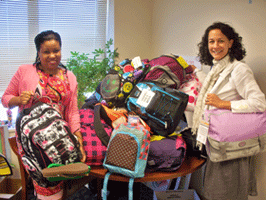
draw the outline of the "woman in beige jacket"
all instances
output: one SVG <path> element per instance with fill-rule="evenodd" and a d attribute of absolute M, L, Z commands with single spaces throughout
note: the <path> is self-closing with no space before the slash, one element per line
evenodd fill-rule
<path fill-rule="evenodd" d="M 265 96 L 260 89 L 249 66 L 241 61 L 247 53 L 242 45 L 241 40 L 242 39 L 234 29 L 228 25 L 220 22 L 217 22 L 208 27 L 199 46 L 199 52 L 200 62 L 211 70 L 206 77 L 202 75 L 202 70 L 195 69 L 195 73 L 199 76 L 203 84 L 194 110 L 192 132 L 197 133 L 199 122 L 203 113 L 207 106 L 211 109 L 217 108 L 230 110 L 235 113 L 261 112 L 266 110 L 266 105 Z M 212 200 L 247 200 L 249 195 L 256 195 L 256 181 L 253 168 L 253 156 L 227 161 L 215 163 L 207 159 L 204 181 L 204 198 Z"/>

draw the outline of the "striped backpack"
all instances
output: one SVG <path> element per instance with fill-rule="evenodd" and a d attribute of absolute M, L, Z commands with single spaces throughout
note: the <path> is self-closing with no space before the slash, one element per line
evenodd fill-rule
<path fill-rule="evenodd" d="M 129 200 L 133 200 L 133 188 L 134 178 L 144 177 L 144 173 L 146 168 L 149 149 L 150 143 L 150 134 L 139 121 L 138 123 L 127 123 L 121 124 L 116 127 L 112 133 L 107 149 L 106 156 L 103 165 L 108 171 L 105 176 L 103 190 L 103 199 L 106 200 L 107 196 L 107 184 L 109 177 L 112 173 L 118 173 L 130 177 L 129 184 Z"/>

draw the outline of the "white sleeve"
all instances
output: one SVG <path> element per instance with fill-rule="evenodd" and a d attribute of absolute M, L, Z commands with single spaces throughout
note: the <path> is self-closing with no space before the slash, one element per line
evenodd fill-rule
<path fill-rule="evenodd" d="M 266 110 L 266 105 L 265 96 L 263 92 L 260 89 L 254 77 L 252 70 L 245 64 L 241 64 L 237 66 L 236 66 L 232 73 L 231 72 L 233 82 L 234 82 L 236 89 L 238 93 L 243 99 L 241 100 L 231 101 L 231 106 L 232 112 L 262 112 Z"/>

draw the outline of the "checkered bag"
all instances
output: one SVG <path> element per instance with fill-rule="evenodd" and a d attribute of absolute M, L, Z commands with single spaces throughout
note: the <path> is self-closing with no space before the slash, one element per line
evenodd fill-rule
<path fill-rule="evenodd" d="M 124 118 L 123 121 L 126 121 L 127 117 L 127 110 L 123 109 L 115 110 L 108 107 L 98 102 L 94 107 L 86 109 L 80 109 L 81 127 L 81 132 L 83 136 L 83 141 L 84 149 L 87 154 L 86 164 L 91 165 L 102 165 L 106 153 L 107 145 L 108 145 L 111 133 L 115 124 L 120 121 L 116 119 Z"/>
<path fill-rule="evenodd" d="M 92 109 L 82 109 L 78 112 L 80 112 L 81 128 L 81 132 L 83 137 L 83 141 L 84 149 L 87 155 L 86 164 L 91 166 L 96 165 L 102 165 L 105 157 L 107 147 L 105 146 L 97 135 L 95 131 L 94 120 L 94 110 Z M 112 126 L 107 123 L 104 119 L 101 119 L 101 122 L 108 136 L 110 136 L 112 131 Z"/>
<path fill-rule="evenodd" d="M 126 123 L 118 125 L 114 130 L 112 134 L 109 142 L 105 159 L 103 165 L 107 170 L 108 168 L 108 173 L 105 175 L 103 193 L 103 199 L 106 199 L 107 189 L 107 184 L 109 177 L 111 173 L 118 173 L 130 177 L 129 186 L 129 199 L 133 199 L 133 186 L 134 178 L 144 177 L 144 172 L 146 168 L 149 149 L 150 143 L 150 134 L 148 130 L 139 122 L 135 123 Z"/>

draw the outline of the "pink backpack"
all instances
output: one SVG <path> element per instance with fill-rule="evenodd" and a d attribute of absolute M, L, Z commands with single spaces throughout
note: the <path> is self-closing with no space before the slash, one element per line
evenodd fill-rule
<path fill-rule="evenodd" d="M 87 155 L 86 164 L 91 166 L 96 165 L 102 165 L 104 160 L 107 148 L 102 142 L 95 132 L 94 119 L 94 110 L 92 109 L 82 109 L 78 112 L 80 112 L 81 128 L 81 132 L 83 137 L 83 141 L 84 149 Z M 107 134 L 110 136 L 112 131 L 113 130 L 111 125 L 107 124 L 102 118 L 101 122 Z"/>
<path fill-rule="evenodd" d="M 186 63 L 182 57 L 171 55 L 162 55 L 162 56 L 155 58 L 151 60 L 144 60 L 144 62 L 149 64 L 151 68 L 150 70 L 145 77 L 143 81 L 153 82 L 154 83 L 160 87 L 164 88 L 169 87 L 176 89 L 180 88 L 179 87 L 183 82 L 186 74 L 192 72 L 192 70 L 191 66 Z"/>

